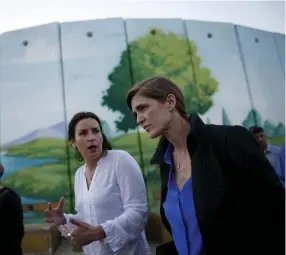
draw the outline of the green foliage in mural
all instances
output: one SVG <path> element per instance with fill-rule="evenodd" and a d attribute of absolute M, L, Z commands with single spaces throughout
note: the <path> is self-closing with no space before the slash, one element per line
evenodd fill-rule
<path fill-rule="evenodd" d="M 62 196 L 69 197 L 69 185 L 67 173 L 67 161 L 62 161 L 58 163 L 51 163 L 40 165 L 35 166 L 28 168 L 21 169 L 21 171 L 16 172 L 3 181 L 3 184 L 13 188 L 23 196 L 28 196 L 32 198 L 37 198 L 44 199 L 52 201 L 56 201 Z M 74 173 L 78 166 L 75 166 L 76 162 L 74 162 L 70 169 L 73 169 L 72 175 L 73 177 Z"/>
<path fill-rule="evenodd" d="M 136 83 L 150 77 L 158 75 L 167 77 L 177 84 L 183 91 L 185 98 L 188 113 L 195 112 L 203 115 L 212 105 L 212 101 L 211 96 L 218 90 L 218 83 L 211 75 L 211 71 L 207 68 L 201 66 L 201 59 L 197 54 L 197 48 L 193 42 L 185 39 L 177 37 L 174 33 L 165 33 L 161 30 L 155 29 L 151 29 L 146 35 L 137 39 L 129 44 L 129 49 L 124 50 L 121 55 L 119 63 L 108 76 L 110 83 L 110 87 L 104 92 L 102 105 L 107 107 L 113 111 L 117 111 L 121 113 L 121 118 L 116 121 L 117 130 L 127 131 L 136 128 L 136 122 L 125 102 L 126 94 L 132 83 Z M 132 66 L 132 81 L 130 71 L 130 62 Z"/>
<path fill-rule="evenodd" d="M 38 139 L 19 145 L 11 146 L 5 149 L 7 152 L 6 156 L 27 157 L 35 159 L 53 158 L 59 160 L 55 163 L 47 163 L 22 169 L 19 171 L 15 172 L 3 180 L 3 184 L 12 188 L 13 188 L 23 196 L 28 196 L 32 198 L 37 198 L 49 200 L 57 200 L 62 196 L 68 196 L 69 187 L 68 178 L 68 159 L 70 164 L 72 180 L 75 172 L 83 162 L 78 162 L 75 158 L 73 148 L 70 149 L 70 158 L 69 160 L 65 149 L 66 141 L 61 139 L 43 138 L 38 138 Z M 137 133 L 131 133 L 115 138 L 111 141 L 114 149 L 119 149 L 128 151 L 136 160 L 140 165 L 140 157 L 138 145 Z M 142 148 L 144 151 L 144 164 L 148 164 L 155 147 L 158 141 L 156 138 L 152 140 L 147 138 L 148 134 L 142 132 Z"/>
<path fill-rule="evenodd" d="M 267 120 L 263 121 L 261 115 L 257 110 L 253 109 L 248 112 L 248 113 L 242 124 L 247 129 L 254 125 L 257 125 L 263 128 L 265 133 L 267 136 L 269 140 L 269 142 L 275 145 L 280 146 L 285 143 L 285 125 L 282 123 L 278 123 L 278 125 L 276 125 Z M 254 119 L 254 117 L 256 119 L 256 123 Z"/>
<path fill-rule="evenodd" d="M 275 145 L 279 147 L 283 145 L 284 143 L 285 145 L 285 136 L 280 136 L 282 137 L 271 137 L 267 139 L 272 145 Z"/>
<path fill-rule="evenodd" d="M 226 112 L 224 108 L 222 108 L 222 123 L 223 125 L 227 125 L 231 126 L 232 125 Z"/>
<path fill-rule="evenodd" d="M 276 126 L 276 127 L 274 131 L 274 132 L 273 136 L 278 137 L 286 136 L 285 135 L 285 128 L 284 124 L 280 123 Z"/>
<path fill-rule="evenodd" d="M 267 119 L 265 122 L 264 120 L 264 124 L 263 126 L 265 134 L 269 137 L 272 137 L 273 136 L 275 132 L 276 126 L 269 121 Z"/>
<path fill-rule="evenodd" d="M 242 123 L 242 127 L 243 126 L 248 129 L 249 128 L 252 126 L 256 125 L 261 126 L 262 126 L 262 119 L 261 115 L 257 110 L 253 109 L 251 109 L 248 113 L 246 117 Z"/>
<path fill-rule="evenodd" d="M 67 141 L 59 139 L 53 138 L 40 138 L 28 142 L 24 144 L 14 145 L 7 148 L 2 148 L 3 152 L 7 150 L 7 152 L 6 156 L 19 156 L 36 159 L 51 158 L 61 160 L 65 160 L 67 159 L 67 155 L 66 151 Z M 69 154 L 72 158 L 74 154 L 74 152 L 73 147 L 69 147 Z"/>

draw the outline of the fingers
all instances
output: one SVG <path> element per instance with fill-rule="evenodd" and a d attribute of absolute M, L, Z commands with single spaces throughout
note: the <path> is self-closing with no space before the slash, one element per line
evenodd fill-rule
<path fill-rule="evenodd" d="M 51 203 L 48 203 L 48 206 L 47 209 L 43 212 L 47 213 L 52 210 Z"/>
<path fill-rule="evenodd" d="M 62 211 L 64 206 L 64 197 L 61 197 L 57 206 L 55 209 L 58 209 Z M 52 205 L 49 201 L 48 203 L 48 208 L 44 211 L 47 212 L 52 210 Z"/>
<path fill-rule="evenodd" d="M 90 229 L 93 227 L 87 223 L 83 221 L 72 218 L 71 217 L 70 222 L 78 227 L 87 228 L 85 229 Z"/>
<path fill-rule="evenodd" d="M 64 197 L 61 197 L 58 204 L 57 209 L 60 209 L 58 210 L 63 211 L 64 203 Z"/>

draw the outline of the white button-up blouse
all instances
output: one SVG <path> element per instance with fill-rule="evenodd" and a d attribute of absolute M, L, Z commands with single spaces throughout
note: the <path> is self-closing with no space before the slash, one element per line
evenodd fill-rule
<path fill-rule="evenodd" d="M 89 188 L 88 190 L 85 175 L 86 164 L 78 169 L 75 175 L 74 192 L 75 190 L 75 203 L 76 215 L 69 214 L 65 214 L 67 225 L 71 228 L 76 227 L 68 221 L 73 217 L 84 221 L 93 226 L 101 225 L 105 231 L 106 237 L 104 240 L 93 242 L 83 247 L 85 255 L 109 255 L 113 254 L 120 255 L 144 255 L 151 254 L 146 238 L 144 229 L 148 218 L 148 210 L 145 183 L 140 168 L 135 160 L 131 155 L 124 151 L 118 150 L 109 150 L 98 162 Z"/>

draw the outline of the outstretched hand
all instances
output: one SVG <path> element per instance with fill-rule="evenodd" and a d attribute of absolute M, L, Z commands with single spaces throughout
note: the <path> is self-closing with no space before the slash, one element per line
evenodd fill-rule
<path fill-rule="evenodd" d="M 51 204 L 49 201 L 48 206 L 48 207 L 45 211 L 46 216 L 44 220 L 48 223 L 53 223 L 57 225 L 62 225 L 66 224 L 66 220 L 63 214 L 64 202 L 64 197 L 61 197 L 58 204 L 56 208 L 53 209 Z"/>

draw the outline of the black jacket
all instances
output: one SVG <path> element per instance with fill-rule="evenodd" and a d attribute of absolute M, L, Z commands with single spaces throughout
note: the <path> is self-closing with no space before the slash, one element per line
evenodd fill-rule
<path fill-rule="evenodd" d="M 0 249 L 0 254 L 7 255 L 22 255 L 22 250 L 21 245 L 24 234 L 23 212 L 22 207 L 21 200 L 18 194 L 11 189 L 5 187 L 0 190 Z"/>
<path fill-rule="evenodd" d="M 281 184 L 277 175 L 253 136 L 249 131 L 240 126 L 205 125 L 196 114 L 189 117 L 190 127 L 190 132 L 187 139 L 187 145 L 191 157 L 193 192 L 195 208 L 202 237 L 204 249 L 203 254 L 210 255 L 238 254 L 243 255 L 247 254 L 258 255 L 264 254 L 271 255 L 284 255 L 285 237 L 285 190 Z M 151 160 L 151 164 L 159 164 L 161 176 L 161 215 L 162 221 L 167 230 L 172 234 L 171 228 L 166 218 L 162 204 L 165 200 L 167 192 L 167 185 L 169 173 L 169 165 L 164 163 L 164 156 L 168 143 L 167 139 L 162 137 Z M 175 246 L 173 242 L 157 246 L 157 255 L 177 254 Z"/>

